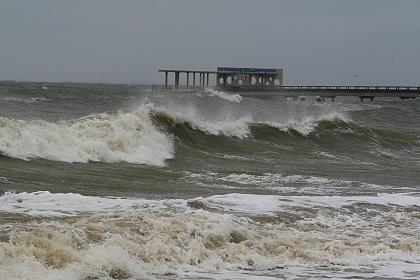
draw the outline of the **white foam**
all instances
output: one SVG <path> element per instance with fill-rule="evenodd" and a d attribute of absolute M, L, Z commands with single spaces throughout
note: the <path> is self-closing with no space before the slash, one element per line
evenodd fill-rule
<path fill-rule="evenodd" d="M 338 156 L 325 152 L 315 152 L 315 154 L 326 158 L 337 160 L 345 159 L 346 160 L 351 160 L 351 158 L 350 157 Z"/>
<path fill-rule="evenodd" d="M 283 183 L 301 183 L 324 184 L 332 182 L 330 179 L 318 177 L 297 175 L 291 175 L 285 176 L 281 174 L 266 173 L 259 175 L 255 175 L 243 173 L 241 174 L 232 174 L 218 178 L 214 178 L 220 181 L 229 182 L 245 185 L 271 186 L 277 186 Z"/>
<path fill-rule="evenodd" d="M 246 161 L 250 161 L 250 159 L 246 157 L 240 156 L 235 155 L 225 154 L 218 153 L 217 155 L 221 157 L 221 158 L 233 160 Z"/>
<path fill-rule="evenodd" d="M 268 122 L 263 122 L 261 123 L 266 124 L 281 131 L 286 132 L 295 131 L 304 136 L 308 136 L 311 133 L 317 128 L 320 121 L 331 121 L 340 120 L 346 122 L 350 121 L 344 114 L 335 112 L 327 113 L 319 116 L 308 116 L 301 118 L 293 119 L 289 119 L 285 121 L 281 122 L 276 122 L 272 121 Z"/>
<path fill-rule="evenodd" d="M 277 271 L 265 271 L 261 272 L 257 271 L 250 271 L 238 270 L 236 271 L 224 271 L 216 273 L 202 272 L 195 272 L 183 273 L 183 276 L 187 279 L 203 279 L 226 280 L 233 280 L 231 279 L 240 280 L 244 279 L 249 280 L 274 280 L 279 279 L 279 275 L 283 274 L 281 270 Z"/>
<path fill-rule="evenodd" d="M 243 104 L 233 106 L 233 105 L 222 104 L 217 108 L 204 104 L 199 99 L 197 103 L 190 100 L 181 100 L 175 99 L 161 105 L 153 106 L 154 111 L 166 114 L 177 123 L 187 123 L 194 129 L 204 132 L 211 135 L 222 135 L 243 138 L 251 136 L 251 128 L 257 125 L 267 125 L 285 132 L 296 131 L 302 135 L 306 136 L 315 131 L 320 121 L 335 121 L 339 120 L 347 122 L 348 118 L 342 113 L 334 111 L 322 112 L 307 108 L 297 108 L 291 112 L 290 108 L 279 114 L 277 108 L 268 108 L 273 112 L 267 111 L 262 112 L 254 108 L 255 104 L 251 101 Z M 217 94 L 231 100 L 239 101 L 238 96 L 232 95 L 221 95 L 225 93 L 209 91 L 210 95 Z M 195 95 L 201 96 L 202 92 Z"/>
<path fill-rule="evenodd" d="M 225 113 L 221 116 L 215 115 L 213 118 L 202 114 L 197 107 L 189 106 L 183 106 L 179 107 L 175 106 L 169 106 L 171 107 L 154 108 L 155 110 L 164 112 L 174 119 L 177 123 L 187 123 L 194 129 L 199 130 L 211 135 L 223 135 L 231 137 L 245 138 L 251 136 L 251 132 L 250 127 L 254 125 L 267 125 L 284 132 L 296 131 L 302 135 L 306 136 L 315 131 L 319 124 L 319 122 L 324 120 L 331 121 L 337 120 L 348 121 L 347 117 L 342 114 L 335 112 L 324 114 L 318 116 L 296 117 L 291 117 L 283 121 L 257 121 L 250 111 L 238 116 L 230 113 Z"/>
<path fill-rule="evenodd" d="M 224 271 L 220 273 L 204 273 L 195 272 L 185 273 L 186 279 L 213 279 L 217 280 L 244 279 L 266 280 L 283 279 L 324 279 L 327 274 L 329 279 L 384 279 L 416 279 L 412 275 L 419 274 L 418 263 L 409 263 L 402 261 L 389 261 L 387 262 L 378 262 L 378 265 L 354 266 L 349 265 L 345 267 L 347 271 L 345 271 L 343 266 L 323 266 L 299 265 L 287 266 L 283 268 L 276 269 L 269 271 L 264 271 L 260 272 L 256 271 L 245 271 L 241 270 L 233 271 Z"/>
<path fill-rule="evenodd" d="M 224 135 L 230 137 L 247 138 L 250 134 L 250 130 L 248 125 L 249 119 L 245 118 L 241 118 L 241 119 L 221 121 L 210 121 L 197 119 L 193 121 L 188 121 L 194 129 L 198 129 L 208 134 L 217 136 L 220 135 Z"/>
<path fill-rule="evenodd" d="M 418 263 L 395 261 L 393 262 L 386 262 L 382 265 L 378 267 L 375 271 L 372 276 L 377 276 L 386 278 L 387 277 L 397 279 L 416 279 L 413 277 L 420 277 L 420 270 L 419 268 L 420 264 Z"/>
<path fill-rule="evenodd" d="M 30 193 L 24 192 L 19 193 L 7 192 L 0 197 L 0 211 L 11 213 L 20 213 L 37 216 L 69 216 L 87 213 L 102 213 L 109 212 L 136 211 L 140 210 L 145 211 L 155 211 L 170 207 L 185 207 L 187 201 L 183 200 L 161 200 L 131 199 L 112 197 L 107 197 L 85 196 L 75 193 L 51 193 L 48 191 L 39 191 Z"/>
<path fill-rule="evenodd" d="M 149 119 L 149 108 L 141 107 L 136 110 L 118 112 L 114 114 L 105 113 L 87 116 L 79 119 L 55 123 L 39 120 L 17 120 L 0 117 L 0 153 L 15 158 L 27 160 L 35 158 L 43 158 L 56 161 L 73 162 L 101 161 L 106 162 L 124 162 L 163 166 L 166 159 L 173 158 L 174 148 L 171 138 L 158 130 Z"/>
<path fill-rule="evenodd" d="M 358 182 L 354 181 L 350 181 L 330 179 L 322 177 L 309 176 L 295 175 L 285 175 L 274 173 L 265 173 L 258 175 L 249 174 L 245 173 L 235 173 L 225 176 L 219 177 L 219 173 L 211 173 L 207 172 L 204 174 L 198 174 L 189 172 L 185 172 L 186 177 L 196 178 L 200 179 L 201 178 L 210 180 L 214 180 L 239 184 L 244 185 L 271 186 L 269 187 L 284 187 L 284 183 L 299 183 L 297 184 L 305 183 L 318 187 L 326 185 L 329 187 L 332 187 L 340 185 L 347 185 L 356 183 L 365 185 L 371 187 L 381 187 L 376 185 Z"/>
<path fill-rule="evenodd" d="M 223 135 L 230 137 L 244 138 L 250 136 L 250 130 L 249 125 L 252 121 L 252 117 L 249 115 L 244 115 L 240 117 L 233 116 L 228 113 L 221 116 L 216 116 L 213 118 L 203 115 L 196 107 L 190 106 L 183 106 L 179 108 L 175 106 L 167 108 L 155 108 L 155 110 L 162 111 L 166 113 L 178 123 L 187 123 L 194 129 L 199 130 L 207 134 L 216 136 Z"/>
<path fill-rule="evenodd" d="M 289 266 L 284 269 L 278 270 L 267 274 L 270 275 L 274 275 L 278 278 L 285 279 L 324 279 L 326 274 L 331 279 L 411 279 L 417 279 L 419 274 L 418 262 L 413 263 L 402 261 L 386 261 L 382 262 L 378 261 L 373 265 L 363 265 L 329 266 L 321 266 L 303 265 Z M 246 272 L 242 272 L 238 271 L 237 274 L 240 274 L 234 279 L 246 279 Z M 209 278 L 212 279 L 230 279 L 222 277 L 225 275 L 216 276 L 218 275 L 212 276 L 210 273 Z M 231 273 L 227 273 L 227 276 Z"/>
<path fill-rule="evenodd" d="M 360 276 L 366 275 L 364 268 L 370 269 L 369 276 L 391 275 L 409 277 L 406 267 L 398 270 L 398 265 L 386 270 L 385 262 L 400 263 L 404 262 L 420 263 L 420 245 L 417 238 L 418 228 L 418 218 L 413 211 L 387 211 L 391 214 L 380 220 L 372 220 L 371 216 L 364 217 L 353 212 L 331 210 L 314 216 L 310 214 L 298 221 L 287 224 L 279 223 L 266 223 L 230 214 L 213 213 L 209 211 L 188 209 L 185 200 L 175 200 L 155 201 L 139 199 L 130 199 L 87 197 L 75 194 L 53 194 L 46 192 L 35 193 L 7 194 L 0 198 L 0 206 L 36 213 L 40 208 L 63 216 L 62 210 L 77 213 L 81 211 L 100 211 L 100 214 L 83 215 L 69 219 L 58 219 L 22 224 L 8 236 L 9 241 L 0 241 L 0 274 L 7 279 L 63 279 L 70 280 L 94 278 L 109 279 L 118 275 L 122 278 L 139 279 L 163 277 L 164 273 L 175 273 L 173 278 L 201 276 L 218 279 L 249 279 L 255 275 L 265 275 L 269 280 L 270 276 L 281 275 L 282 270 L 265 271 L 280 266 L 285 267 L 285 273 L 291 276 L 302 275 L 302 271 L 312 276 L 321 269 L 337 271 L 337 263 L 342 268 L 360 269 Z M 335 196 L 313 201 L 309 198 L 232 194 L 201 199 L 209 206 L 219 206 L 226 210 L 241 213 L 275 211 L 284 204 L 307 203 L 310 207 L 334 203 L 334 207 L 360 200 L 354 197 L 345 197 L 339 202 Z M 388 196 L 371 196 L 369 200 L 379 199 L 382 204 L 397 200 L 402 204 L 412 205 L 405 193 L 392 198 Z M 395 214 L 403 214 L 402 219 L 388 222 Z M 351 271 L 340 275 L 344 277 L 358 272 Z M 367 223 L 365 227 L 355 227 L 362 223 Z"/>
<path fill-rule="evenodd" d="M 8 96 L 10 97 L 1 97 L 0 100 L 9 101 L 24 103 L 30 103 L 43 102 L 47 102 L 52 100 L 50 99 L 39 97 L 30 97 L 26 98 L 12 97 Z"/>
<path fill-rule="evenodd" d="M 242 194 L 235 193 L 224 195 L 218 195 L 199 199 L 204 202 L 209 206 L 226 211 L 236 213 L 245 213 L 253 215 L 258 214 L 272 214 L 286 209 L 292 207 L 304 207 L 311 208 L 315 207 L 340 208 L 359 203 L 363 203 L 390 206 L 413 207 L 420 207 L 420 197 L 407 194 L 379 194 L 376 196 L 288 196 L 266 195 Z"/>
<path fill-rule="evenodd" d="M 126 198 L 105 197 L 83 196 L 79 194 L 71 193 L 51 193 L 47 191 L 40 191 L 38 192 L 28 193 L 24 192 L 20 193 L 7 192 L 0 197 L 0 211 L 12 213 L 22 213 L 31 215 L 52 216 L 63 216 L 76 215 L 86 213 L 99 213 L 129 211 L 158 211 L 171 208 L 176 209 L 187 209 L 187 200 L 180 199 L 160 200 L 153 200 Z M 311 208 L 315 207 L 330 208 L 340 208 L 359 203 L 364 203 L 389 206 L 414 207 L 420 207 L 420 197 L 410 194 L 379 194 L 375 196 L 293 196 L 263 195 L 232 193 L 231 194 L 210 196 L 205 198 L 197 198 L 189 200 L 191 201 L 200 201 L 204 203 L 209 207 L 233 213 L 244 213 L 253 215 L 270 214 L 296 207 L 304 207 Z"/>
<path fill-rule="evenodd" d="M 215 96 L 228 101 L 236 103 L 242 103 L 240 102 L 244 99 L 238 94 L 230 94 L 223 92 L 218 91 L 213 89 L 209 89 L 205 90 L 211 95 L 209 96 Z"/>

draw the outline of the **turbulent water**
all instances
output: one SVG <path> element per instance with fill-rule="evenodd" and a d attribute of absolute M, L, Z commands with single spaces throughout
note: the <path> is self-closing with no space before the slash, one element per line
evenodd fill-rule
<path fill-rule="evenodd" d="M 148 87 L 124 85 L 50 84 L 40 83 L 2 83 L 0 91 L 0 279 L 278 279 L 358 278 L 381 279 L 420 279 L 420 100 L 385 99 L 362 103 L 356 98 L 338 99 L 334 102 L 297 101 L 274 98 L 266 100 L 242 97 L 214 91 L 180 92 L 151 91 Z"/>

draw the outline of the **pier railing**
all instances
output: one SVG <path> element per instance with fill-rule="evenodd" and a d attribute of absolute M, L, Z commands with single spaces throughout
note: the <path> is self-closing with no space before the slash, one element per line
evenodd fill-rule
<path fill-rule="evenodd" d="M 381 91 L 387 91 L 391 92 L 396 91 L 401 92 L 405 91 L 414 92 L 420 92 L 420 87 L 408 86 L 292 86 L 294 85 L 286 86 L 232 86 L 226 85 L 215 87 L 193 86 L 155 85 L 151 85 L 153 90 L 197 90 L 209 88 L 212 88 L 220 90 L 245 91 L 253 91 L 251 90 L 260 91 L 268 90 L 273 91 L 285 91 L 290 90 L 295 91 L 299 90 L 318 91 L 326 90 L 327 91 Z"/>
<path fill-rule="evenodd" d="M 174 91 L 190 91 L 203 90 L 207 88 L 208 87 L 200 86 L 182 86 L 166 85 L 168 86 L 162 85 L 152 85 L 151 88 L 154 91 L 161 91 L 165 90 Z M 211 86 L 210 88 L 212 88 Z"/>
<path fill-rule="evenodd" d="M 404 99 L 420 98 L 420 87 L 414 86 L 292 86 L 248 86 L 226 85 L 215 87 L 174 86 L 166 86 L 161 85 L 152 87 L 152 91 L 193 92 L 199 90 L 205 90 L 206 88 L 210 88 L 225 92 L 238 93 L 244 96 L 279 96 L 288 97 L 311 96 L 318 96 L 322 98 L 334 98 L 340 96 L 355 96 L 361 98 L 362 100 L 366 98 L 372 100 L 377 97 L 396 97 Z"/>
<path fill-rule="evenodd" d="M 294 85 L 288 86 L 236 86 L 223 85 L 215 88 L 217 89 L 224 90 L 232 90 L 239 91 L 243 90 L 250 91 L 254 90 L 258 91 L 271 90 L 285 91 L 290 90 L 294 91 L 298 90 L 319 91 L 325 90 L 330 91 L 391 91 L 389 92 L 396 91 L 400 92 L 403 91 L 416 92 L 420 92 L 420 87 L 406 86 L 292 86 Z"/>
<path fill-rule="evenodd" d="M 288 97 L 311 96 L 317 96 L 325 98 L 334 98 L 338 96 L 355 96 L 361 98 L 362 100 L 366 98 L 372 100 L 376 97 L 398 97 L 402 99 L 410 99 L 420 97 L 420 87 L 414 86 L 292 86 L 294 85 L 286 86 L 239 86 L 224 85 L 215 88 L 222 91 L 238 93 L 245 96 L 279 96 Z"/>

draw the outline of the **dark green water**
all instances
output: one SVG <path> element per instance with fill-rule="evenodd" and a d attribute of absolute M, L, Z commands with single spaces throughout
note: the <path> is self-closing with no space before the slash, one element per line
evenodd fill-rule
<path fill-rule="evenodd" d="M 420 217 L 420 100 L 383 99 L 362 103 L 355 98 L 341 98 L 335 102 L 289 101 L 279 98 L 261 100 L 211 91 L 189 93 L 152 91 L 147 86 L 27 83 L 1 83 L 0 89 L 0 190 L 4 193 L 0 198 L 0 274 L 12 279 L 120 279 L 178 278 L 245 279 L 252 277 L 268 279 L 280 277 L 309 279 L 323 276 L 334 278 L 412 279 L 419 277 L 420 253 L 419 223 Z"/>

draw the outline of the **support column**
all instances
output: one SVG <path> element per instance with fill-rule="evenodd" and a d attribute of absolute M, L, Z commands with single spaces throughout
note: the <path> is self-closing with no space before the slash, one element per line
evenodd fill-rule
<path fill-rule="evenodd" d="M 165 88 L 167 88 L 168 84 L 168 72 L 165 72 Z"/>
<path fill-rule="evenodd" d="M 202 73 L 199 73 L 199 86 L 202 87 Z"/>
<path fill-rule="evenodd" d="M 192 76 L 193 84 L 194 89 L 196 86 L 196 74 L 197 73 L 193 72 L 193 78 Z"/>
<path fill-rule="evenodd" d="M 261 86 L 260 80 L 261 76 L 260 75 L 256 75 L 255 79 L 256 77 L 256 86 Z"/>
<path fill-rule="evenodd" d="M 206 73 L 207 77 L 206 87 L 207 86 L 208 88 L 209 84 L 209 73 Z"/>
<path fill-rule="evenodd" d="M 179 88 L 179 79 L 180 73 L 179 72 L 175 72 L 175 88 Z"/>
<path fill-rule="evenodd" d="M 189 74 L 191 73 L 187 72 L 186 74 L 187 76 L 187 89 L 189 86 Z"/>

